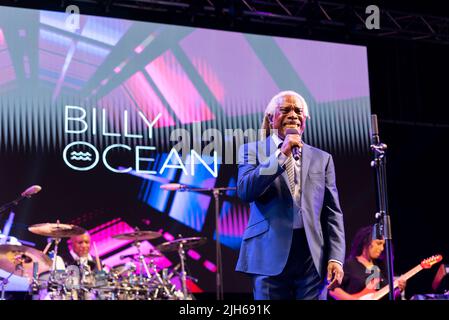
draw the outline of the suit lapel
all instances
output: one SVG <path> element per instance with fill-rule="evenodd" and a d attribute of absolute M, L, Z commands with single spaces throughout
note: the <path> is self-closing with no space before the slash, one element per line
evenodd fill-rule
<path fill-rule="evenodd" d="M 304 143 L 302 150 L 302 156 L 301 175 L 301 193 L 302 191 L 303 193 L 305 180 L 307 176 L 310 164 L 311 158 L 311 149 L 309 145 L 305 144 Z"/>
<path fill-rule="evenodd" d="M 266 140 L 265 147 L 266 145 L 266 149 L 264 154 L 268 157 L 272 154 L 277 150 L 277 147 L 274 142 L 270 135 Z"/>

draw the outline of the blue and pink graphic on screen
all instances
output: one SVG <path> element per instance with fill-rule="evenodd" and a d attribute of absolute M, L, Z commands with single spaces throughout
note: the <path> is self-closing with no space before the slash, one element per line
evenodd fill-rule
<path fill-rule="evenodd" d="M 304 141 L 338 154 L 367 152 L 370 105 L 366 48 L 359 46 L 229 32 L 82 15 L 79 30 L 69 31 L 65 24 L 65 13 L 6 8 L 0 7 L 0 97 L 4 100 L 25 82 L 37 79 L 28 94 L 45 102 L 38 108 L 23 107 L 19 104 L 2 104 L 2 146 L 20 143 L 31 150 L 36 143 L 40 146 L 60 146 L 72 142 L 63 130 L 61 115 L 67 101 L 74 105 L 107 110 L 109 132 L 122 132 L 124 110 L 130 112 L 130 132 L 144 132 L 146 127 L 136 114 L 141 111 L 148 120 L 159 118 L 155 125 L 155 136 L 149 143 L 157 147 L 169 140 L 171 129 L 199 125 L 221 129 L 258 128 L 267 103 L 273 95 L 282 90 L 296 90 L 305 97 L 310 107 L 311 117 Z M 161 174 L 142 174 L 133 170 L 128 173 L 139 179 L 141 186 L 136 198 L 149 206 L 153 215 L 163 215 L 168 221 L 176 221 L 201 235 L 209 213 L 213 215 L 214 205 L 213 197 L 206 193 L 177 191 L 172 198 L 170 192 L 160 189 L 161 184 L 173 182 L 201 188 L 236 186 L 235 177 L 220 177 L 225 166 L 218 166 L 220 183 L 203 166 L 198 165 L 194 175 L 173 169 L 167 169 Z M 232 249 L 238 249 L 248 217 L 248 206 L 242 203 L 225 198 L 220 209 L 220 234 L 222 243 Z M 8 133 L 12 123 L 20 123 L 24 118 L 37 125 L 22 128 L 24 136 L 36 138 L 16 140 Z M 104 237 L 98 240 L 102 251 L 112 264 L 119 263 L 110 254 L 121 248 L 114 248 L 115 242 Z M 36 39 L 29 41 L 32 33 L 28 29 L 12 30 L 14 25 L 8 18 L 30 21 L 30 29 L 37 25 Z M 165 149 L 157 153 L 147 169 L 158 171 L 168 156 Z M 199 260 L 211 272 L 216 266 L 201 256 L 201 249 L 190 252 L 189 257 Z M 25 57 L 16 52 L 19 41 L 25 48 Z M 115 143 L 122 143 L 123 137 L 115 137 Z M 90 136 L 92 143 L 100 139 Z"/>
<path fill-rule="evenodd" d="M 131 130 L 141 130 L 144 125 L 135 119 L 138 110 L 151 120 L 160 115 L 154 128 L 170 128 L 204 122 L 215 124 L 219 128 L 257 128 L 268 100 L 278 91 L 288 89 L 299 91 L 311 105 L 312 129 L 305 134 L 311 144 L 344 150 L 343 144 L 358 152 L 364 141 L 368 123 L 363 117 L 369 108 L 369 92 L 366 48 L 359 46 L 201 29 L 82 15 L 78 31 L 67 30 L 65 13 L 32 11 L 39 26 L 37 41 L 29 41 L 30 31 L 18 30 L 24 39 L 4 35 L 12 34 L 7 19 L 0 23 L 0 79 L 3 93 L 14 84 L 30 77 L 29 70 L 38 70 L 38 82 L 28 94 L 44 100 L 49 95 L 53 103 L 71 102 L 108 110 L 110 131 L 119 132 L 123 122 L 123 110 L 129 110 L 132 119 Z M 23 40 L 29 54 L 38 54 L 35 58 L 26 54 L 23 58 L 11 51 L 8 42 L 14 43 Z M 40 120 L 45 127 L 59 121 L 60 110 L 49 110 L 50 116 Z M 43 143 L 52 144 L 57 136 L 63 136 L 62 127 L 52 128 L 52 134 L 42 136 Z M 25 9 L 1 8 L 4 17 L 17 16 L 18 12 L 28 12 L 26 18 L 34 17 Z M 165 140 L 168 133 L 163 131 L 156 134 L 158 143 Z M 26 116 L 37 118 L 37 110 L 31 110 Z M 354 123 L 358 123 L 357 131 L 352 129 Z M 11 120 L 3 116 L 3 124 Z M 25 64 L 17 71 L 17 64 Z M 38 48 L 32 48 L 37 42 Z"/>
<path fill-rule="evenodd" d="M 2 92 L 6 86 L 15 80 L 16 76 L 15 72 L 6 40 L 3 32 L 0 27 L 0 92 Z"/>

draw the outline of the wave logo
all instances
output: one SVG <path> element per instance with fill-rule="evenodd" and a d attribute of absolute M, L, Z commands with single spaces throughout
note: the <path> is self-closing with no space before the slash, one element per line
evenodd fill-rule
<path fill-rule="evenodd" d="M 80 151 L 80 152 L 73 151 L 69 154 L 71 155 L 70 159 L 72 160 L 87 161 L 92 161 L 92 157 L 91 159 L 92 154 L 88 152 L 84 152 L 86 153 Z"/>
<path fill-rule="evenodd" d="M 70 143 L 66 146 L 63 152 L 63 158 L 65 163 L 71 168 L 78 171 L 87 171 L 95 167 L 99 161 L 99 153 L 97 149 L 91 144 L 86 142 L 79 141 Z M 79 150 L 83 145 L 84 152 Z M 90 150 L 85 152 L 86 147 Z M 70 154 L 70 158 L 68 160 L 68 153 Z"/>

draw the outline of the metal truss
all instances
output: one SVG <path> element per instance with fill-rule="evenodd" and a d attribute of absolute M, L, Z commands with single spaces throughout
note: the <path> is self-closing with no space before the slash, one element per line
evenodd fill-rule
<path fill-rule="evenodd" d="M 151 18 L 157 17 L 168 22 L 191 23 L 200 22 L 204 24 L 210 23 L 215 27 L 219 25 L 224 28 L 246 27 L 255 28 L 273 28 L 281 31 L 294 30 L 294 34 L 342 36 L 360 38 L 387 38 L 407 40 L 435 42 L 449 44 L 449 16 L 441 11 L 435 10 L 431 12 L 419 13 L 417 9 L 404 9 L 406 5 L 402 5 L 400 9 L 394 8 L 392 3 L 385 1 L 379 6 L 380 12 L 380 29 L 369 30 L 364 23 L 370 14 L 366 12 L 367 5 L 356 4 L 352 1 L 284 0 L 138 0 L 79 0 L 73 1 L 63 0 L 58 2 L 60 8 L 73 4 L 77 5 L 94 14 L 111 14 L 125 10 L 139 17 L 144 16 Z M 12 1 L 0 1 L 13 5 L 35 7 L 35 1 L 27 1 L 16 0 Z"/>

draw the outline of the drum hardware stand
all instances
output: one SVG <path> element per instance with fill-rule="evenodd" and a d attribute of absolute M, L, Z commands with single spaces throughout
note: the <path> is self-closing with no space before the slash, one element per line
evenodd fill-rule
<path fill-rule="evenodd" d="M 57 291 L 60 292 L 61 288 L 64 293 L 68 293 L 67 292 L 64 284 L 62 288 L 58 282 L 57 275 L 57 259 L 59 243 L 61 242 L 61 238 L 51 238 L 51 242 L 54 242 L 54 246 L 52 260 L 52 265 L 49 278 L 49 286 L 55 285 Z M 59 224 L 59 220 L 57 220 L 58 225 Z"/>
<path fill-rule="evenodd" d="M 0 300 L 5 300 L 5 290 L 7 285 L 9 281 L 9 279 L 14 273 L 15 272 L 11 272 L 6 278 L 2 279 L 0 283 L 1 287 L 1 293 Z"/>
<path fill-rule="evenodd" d="M 58 251 L 58 247 L 61 240 L 61 238 L 50 238 L 51 242 L 55 241 L 54 242 L 54 247 L 52 261 L 51 275 L 51 280 L 55 280 L 53 279 L 54 278 L 56 271 L 57 259 Z M 57 225 L 61 224 L 60 223 L 59 219 L 58 221 L 57 219 Z"/>
<path fill-rule="evenodd" d="M 180 274 L 176 271 L 180 268 L 180 263 L 179 263 L 171 270 L 170 274 L 167 274 L 166 276 L 169 281 L 175 274 Z M 169 270 L 165 271 L 168 272 L 168 271 Z"/>
<path fill-rule="evenodd" d="M 170 280 L 176 274 L 182 278 L 181 274 L 178 271 L 177 273 L 177 269 L 179 269 L 181 265 L 181 263 L 178 263 L 172 270 L 169 274 L 167 269 L 164 269 L 162 272 L 162 277 L 165 283 L 171 284 L 170 288 L 169 289 L 165 288 L 169 295 L 172 296 L 176 296 L 176 294 L 175 293 L 177 289 L 175 284 L 172 284 Z"/>
<path fill-rule="evenodd" d="M 207 188 L 197 188 L 191 187 L 184 185 L 177 185 L 176 189 L 171 190 L 187 191 L 208 192 L 212 192 L 215 202 L 215 221 L 216 237 L 215 241 L 216 247 L 216 290 L 217 300 L 224 300 L 223 285 L 222 262 L 219 222 L 220 214 L 220 195 L 225 191 L 236 190 L 236 187 L 229 187 Z"/>
<path fill-rule="evenodd" d="M 147 277 L 148 279 L 152 279 L 152 277 L 149 270 L 147 265 L 145 261 L 145 258 L 141 251 L 140 247 L 141 243 L 138 239 L 134 243 L 134 245 L 136 248 L 138 252 L 139 260 L 140 275 L 139 278 L 140 284 L 143 284 L 143 274 L 142 270 L 144 269 Z"/>
<path fill-rule="evenodd" d="M 137 240 L 133 243 L 136 248 L 138 252 L 139 260 L 140 273 L 139 277 L 139 281 L 141 285 L 144 285 L 142 270 L 143 268 L 145 271 L 146 275 L 149 280 L 152 280 L 153 278 L 151 274 L 145 261 L 145 258 L 141 251 L 140 247 L 141 243 L 141 242 Z M 162 280 L 157 272 L 155 272 L 156 279 L 161 283 L 167 295 L 169 295 L 169 291 L 168 290 L 164 284 L 163 280 Z M 136 231 L 138 231 L 138 228 L 136 228 Z"/>
<path fill-rule="evenodd" d="M 157 267 L 154 263 L 153 258 L 152 260 L 151 258 L 150 263 L 153 267 L 154 272 L 155 276 L 158 281 L 162 286 L 167 296 L 170 296 L 170 291 L 167 287 L 165 280 L 166 279 L 164 275 L 164 270 L 163 273 L 163 277 L 160 276 L 158 272 Z"/>
<path fill-rule="evenodd" d="M 34 297 L 39 291 L 39 283 L 38 266 L 39 266 L 38 262 L 33 262 L 33 275 L 29 289 L 30 294 Z"/>
<path fill-rule="evenodd" d="M 52 260 L 51 277 L 51 281 L 55 280 L 55 276 L 57 269 L 56 270 L 57 261 L 58 247 L 61 240 L 61 238 L 52 238 L 51 242 L 52 241 L 54 241 L 54 247 Z"/>
<path fill-rule="evenodd" d="M 185 300 L 187 297 L 187 293 L 188 295 L 186 281 L 185 261 L 186 257 L 185 258 L 185 253 L 182 242 L 181 242 L 178 249 L 178 253 L 180 258 L 181 268 L 181 278 L 182 290 L 184 298 Z"/>
<path fill-rule="evenodd" d="M 388 212 L 387 182 L 386 165 L 386 158 L 387 144 L 381 143 L 379 135 L 377 119 L 377 115 L 371 115 L 372 143 L 370 147 L 373 151 L 374 159 L 371 163 L 371 167 L 375 168 L 377 181 L 377 189 L 379 212 L 376 213 L 376 223 L 374 226 L 373 239 L 384 239 L 385 241 L 388 279 L 389 285 L 389 300 L 394 300 L 394 275 L 393 264 L 392 241 L 392 237 L 390 216 Z"/>
<path fill-rule="evenodd" d="M 5 293 L 6 287 L 9 281 L 9 280 L 15 272 L 20 270 L 22 271 L 24 270 L 23 265 L 24 262 L 27 258 L 31 260 L 30 258 L 24 255 L 22 255 L 14 257 L 14 259 L 17 263 L 15 267 L 15 270 L 9 274 L 6 278 L 2 279 L 0 283 L 1 287 L 1 293 L 0 300 L 5 300 Z"/>

